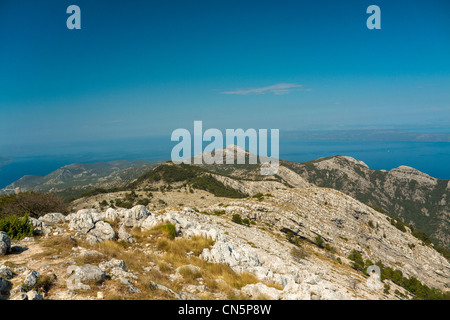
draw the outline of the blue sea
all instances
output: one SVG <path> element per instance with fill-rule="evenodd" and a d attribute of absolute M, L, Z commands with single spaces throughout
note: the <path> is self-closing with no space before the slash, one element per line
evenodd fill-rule
<path fill-rule="evenodd" d="M 24 146 L 6 149 L 0 155 L 0 183 L 1 189 L 25 175 L 46 175 L 63 166 L 73 163 L 83 163 L 118 160 L 170 160 L 171 151 L 176 142 L 172 142 L 169 137 L 128 139 L 94 142 L 87 142 Z M 444 179 L 450 179 L 450 142 L 423 142 L 349 141 L 299 140 L 291 138 L 289 139 L 280 139 L 280 158 L 289 161 L 302 162 L 324 157 L 336 155 L 343 155 L 350 156 L 363 161 L 371 168 L 388 170 L 403 165 L 411 166 L 434 177 Z M 9 162 L 5 164 L 5 159 L 9 158 Z"/>

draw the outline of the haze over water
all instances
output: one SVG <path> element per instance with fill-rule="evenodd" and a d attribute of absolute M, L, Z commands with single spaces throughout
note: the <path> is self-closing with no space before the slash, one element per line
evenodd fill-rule
<path fill-rule="evenodd" d="M 302 162 L 312 160 L 322 157 L 338 155 L 346 155 L 365 162 L 370 168 L 379 170 L 383 169 L 388 170 L 403 165 L 411 166 L 434 177 L 444 179 L 450 179 L 450 142 L 372 141 L 362 141 L 300 140 L 292 138 L 282 138 L 280 142 L 280 158 L 287 161 Z M 120 160 L 170 160 L 171 149 L 177 142 L 170 142 L 170 137 L 126 139 L 96 142 L 46 145 L 45 149 L 18 149 L 8 154 L 12 161 L 0 167 L 0 188 L 4 187 L 25 175 L 46 175 L 65 165 L 80 162 L 94 162 Z M 204 147 L 208 144 L 204 143 Z"/>

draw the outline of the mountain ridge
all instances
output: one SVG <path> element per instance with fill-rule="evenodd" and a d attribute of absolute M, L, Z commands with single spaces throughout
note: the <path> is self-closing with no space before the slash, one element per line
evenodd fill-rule
<path fill-rule="evenodd" d="M 208 185 L 216 190 L 226 187 L 233 189 L 243 196 L 269 192 L 273 190 L 296 187 L 319 186 L 338 190 L 356 199 L 423 231 L 445 248 L 450 248 L 450 180 L 438 179 L 411 167 L 403 165 L 388 171 L 372 169 L 362 161 L 346 156 L 338 156 L 324 157 L 301 163 L 280 160 L 278 174 L 271 176 L 264 176 L 260 174 L 261 163 L 251 164 L 196 164 L 192 166 L 204 169 L 202 181 L 197 180 L 197 187 L 204 188 Z M 151 174 L 153 169 L 167 165 L 161 162 L 152 163 L 140 162 L 141 167 L 135 162 L 136 167 L 127 172 L 125 161 L 120 170 L 112 174 L 104 175 L 100 177 L 91 172 L 90 179 L 79 179 L 78 185 L 66 191 L 81 196 L 87 191 L 97 188 L 109 189 L 118 187 L 130 189 L 136 187 L 136 182 L 147 174 Z M 81 171 L 66 172 L 70 165 L 61 168 L 43 178 L 31 176 L 25 176 L 9 186 L 13 189 L 25 185 L 27 190 L 61 192 L 69 183 L 64 184 L 65 179 L 69 181 Z M 247 159 L 250 153 L 242 148 Z M 147 188 L 154 189 L 154 180 Z M 120 179 L 120 173 L 127 175 L 125 179 Z M 219 151 L 231 150 L 233 145 Z M 109 162 L 110 166 L 122 164 Z M 98 164 L 92 164 L 88 166 L 95 168 Z M 234 154 L 236 160 L 237 148 Z M 159 181 L 158 189 L 162 186 Z M 171 183 L 166 183 L 166 188 Z"/>

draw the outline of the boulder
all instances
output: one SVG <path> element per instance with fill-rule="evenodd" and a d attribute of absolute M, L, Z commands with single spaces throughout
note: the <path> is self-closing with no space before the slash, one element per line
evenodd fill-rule
<path fill-rule="evenodd" d="M 132 273 L 127 271 L 126 265 L 124 261 L 123 260 L 113 259 L 109 260 L 111 261 L 105 261 L 99 264 L 99 268 L 105 271 L 109 270 L 109 274 L 111 274 L 113 279 L 122 278 L 128 278 L 139 279 L 136 275 Z"/>
<path fill-rule="evenodd" d="M 11 296 L 10 299 L 11 300 L 28 300 L 28 297 L 26 293 L 18 293 L 16 294 Z"/>
<path fill-rule="evenodd" d="M 122 225 L 119 230 L 118 233 L 118 239 L 123 241 L 127 243 L 134 243 L 136 240 L 127 232 L 126 228 Z"/>
<path fill-rule="evenodd" d="M 102 262 L 99 264 L 99 268 L 105 271 L 109 269 L 115 268 L 119 268 L 126 271 L 126 265 L 124 261 L 122 260 L 116 259 L 114 258 L 110 260 Z"/>
<path fill-rule="evenodd" d="M 101 214 L 102 219 L 106 220 L 107 221 L 113 222 L 120 217 L 116 210 L 112 209 L 113 208 L 108 208 L 105 212 Z"/>
<path fill-rule="evenodd" d="M 97 222 L 101 221 L 101 217 L 98 212 L 94 209 L 83 209 L 75 213 L 66 216 L 66 221 L 69 220 L 69 226 L 70 230 L 77 231 L 84 233 L 87 233 L 94 228 Z"/>
<path fill-rule="evenodd" d="M 61 213 L 49 213 L 39 218 L 40 221 L 52 225 L 60 223 L 64 223 L 66 216 Z"/>
<path fill-rule="evenodd" d="M 150 281 L 150 283 L 149 285 L 152 289 L 161 290 L 171 295 L 175 298 L 179 300 L 182 300 L 181 296 L 177 293 L 163 285 Z"/>
<path fill-rule="evenodd" d="M 116 236 L 116 235 L 113 229 L 110 224 L 103 221 L 99 221 L 95 223 L 94 228 L 90 230 L 88 234 L 93 235 L 102 240 L 114 240 Z"/>
<path fill-rule="evenodd" d="M 39 228 L 43 227 L 43 223 L 42 221 L 32 217 L 29 217 L 28 220 L 31 225 L 35 228 Z"/>
<path fill-rule="evenodd" d="M 226 264 L 237 271 L 249 271 L 245 269 L 260 266 L 262 266 L 262 264 L 258 257 L 258 255 L 250 246 L 245 244 L 239 246 L 233 243 L 227 243 L 223 241 L 217 241 L 211 249 L 205 248 L 202 253 L 200 257 L 209 262 L 222 263 Z M 234 268 L 239 267 L 241 268 Z"/>
<path fill-rule="evenodd" d="M 43 296 L 36 291 L 34 290 L 29 291 L 26 295 L 27 297 L 27 300 L 44 300 Z"/>
<path fill-rule="evenodd" d="M 124 225 L 127 227 L 132 227 L 141 226 L 142 222 L 150 215 L 150 213 L 146 208 L 146 207 L 142 205 L 138 205 L 130 209 L 122 211 L 121 214 L 124 220 Z"/>
<path fill-rule="evenodd" d="M 9 281 L 5 279 L 1 278 L 0 279 L 0 294 L 3 295 L 7 295 L 11 289 L 13 285 L 12 282 Z"/>
<path fill-rule="evenodd" d="M 0 266 L 0 277 L 1 277 L 8 280 L 13 278 L 13 273 L 9 267 L 5 266 Z"/>
<path fill-rule="evenodd" d="M 81 283 L 84 281 L 100 281 L 106 279 L 106 273 L 98 267 L 93 265 L 86 264 L 82 266 L 71 266 L 67 268 L 67 273 L 72 275 L 66 281 L 68 289 L 73 290 L 80 289 L 85 290 L 89 290 L 91 286 Z"/>
<path fill-rule="evenodd" d="M 119 281 L 122 283 L 127 286 L 127 290 L 131 293 L 141 293 L 141 290 L 137 289 L 139 288 L 134 287 L 132 283 L 127 279 L 120 276 Z"/>
<path fill-rule="evenodd" d="M 268 287 L 268 286 L 262 283 L 259 283 L 255 284 L 250 284 L 245 286 L 240 290 L 244 293 L 248 295 L 253 298 L 256 298 L 261 299 L 262 295 L 272 300 L 279 300 L 281 297 L 281 291 L 277 289 L 272 287 Z"/>
<path fill-rule="evenodd" d="M 157 215 L 150 215 L 142 222 L 141 227 L 142 229 L 147 230 L 154 228 L 157 225 L 165 221 L 163 216 Z"/>
<path fill-rule="evenodd" d="M 11 242 L 10 238 L 6 232 L 0 231 L 0 256 L 5 255 L 11 252 Z"/>
<path fill-rule="evenodd" d="M 23 282 L 23 286 L 28 290 L 31 290 L 36 284 L 40 277 L 40 273 L 36 271 L 32 271 L 28 273 Z"/>
<path fill-rule="evenodd" d="M 91 245 L 93 246 L 94 245 L 97 243 L 103 242 L 102 241 L 97 235 L 93 234 L 88 234 L 86 237 L 86 241 Z"/>

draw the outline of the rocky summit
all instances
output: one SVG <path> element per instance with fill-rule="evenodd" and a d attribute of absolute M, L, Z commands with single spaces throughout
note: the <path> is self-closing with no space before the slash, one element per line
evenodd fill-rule
<path fill-rule="evenodd" d="M 383 214 L 336 190 L 314 187 L 305 187 L 277 191 L 255 198 L 221 200 L 200 210 L 186 207 L 175 207 L 151 211 L 141 204 L 129 209 L 82 209 L 67 215 L 51 213 L 38 219 L 30 218 L 36 236 L 13 242 L 2 232 L 1 290 L 2 298 L 27 300 L 46 299 L 226 299 L 232 298 L 253 299 L 399 299 L 410 298 L 414 295 L 391 279 L 382 279 L 376 274 L 366 274 L 352 267 L 351 253 L 356 250 L 364 259 L 400 270 L 405 278 L 413 277 L 428 287 L 446 291 L 449 284 L 450 264 L 443 256 L 411 235 L 409 231 L 403 232 L 394 227 Z"/>
<path fill-rule="evenodd" d="M 258 177 L 259 164 L 241 167 L 218 167 L 165 163 L 153 168 L 120 189 L 102 189 L 72 201 L 67 213 L 54 212 L 6 221 L 10 224 L 26 223 L 27 233 L 0 232 L 0 299 L 20 300 L 129 299 L 165 299 L 188 300 L 214 299 L 333 300 L 353 300 L 444 299 L 449 297 L 450 265 L 447 252 L 430 241 L 411 224 L 407 224 L 395 216 L 389 215 L 372 201 L 362 201 L 364 190 L 389 208 L 395 197 L 400 201 L 394 206 L 403 212 L 406 200 L 411 199 L 415 205 L 424 204 L 422 213 L 430 212 L 429 219 L 438 219 L 427 206 L 427 194 L 433 194 L 438 200 L 441 182 L 412 168 L 403 166 L 388 172 L 371 171 L 365 164 L 350 157 L 333 157 L 302 164 L 282 163 L 276 176 Z M 447 203 L 441 199 L 441 208 L 445 215 Z"/>

